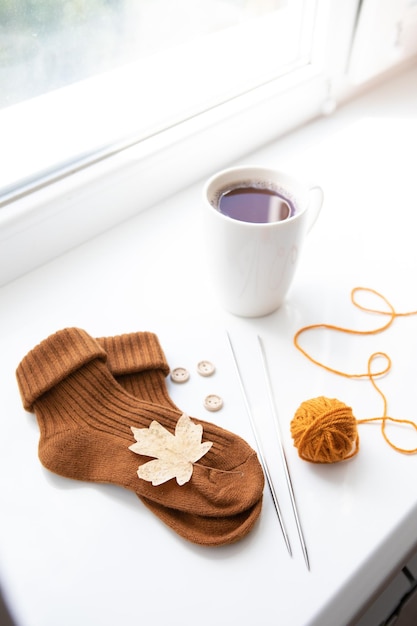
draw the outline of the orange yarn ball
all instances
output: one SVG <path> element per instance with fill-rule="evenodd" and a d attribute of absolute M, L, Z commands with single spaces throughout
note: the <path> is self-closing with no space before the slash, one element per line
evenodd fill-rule
<path fill-rule="evenodd" d="M 352 413 L 352 409 L 337 399 L 331 399 L 321 396 L 302 403 L 296 412 L 291 422 L 291 433 L 300 457 L 304 460 L 315 463 L 333 463 L 348 459 L 357 454 L 359 447 L 359 439 L 356 420 Z"/>

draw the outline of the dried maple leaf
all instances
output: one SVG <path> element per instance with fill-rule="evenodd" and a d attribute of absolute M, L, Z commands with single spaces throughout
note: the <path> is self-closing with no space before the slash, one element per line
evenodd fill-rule
<path fill-rule="evenodd" d="M 183 413 L 178 420 L 175 430 L 175 435 L 173 435 L 156 421 L 152 421 L 149 427 L 140 429 L 131 427 L 136 443 L 131 445 L 129 449 L 138 454 L 153 457 L 155 459 L 139 466 L 138 476 L 156 486 L 176 477 L 177 484 L 182 485 L 190 480 L 193 472 L 193 464 L 205 455 L 212 446 L 212 442 L 201 443 L 203 429 L 201 425 L 193 423 L 187 414 Z"/>

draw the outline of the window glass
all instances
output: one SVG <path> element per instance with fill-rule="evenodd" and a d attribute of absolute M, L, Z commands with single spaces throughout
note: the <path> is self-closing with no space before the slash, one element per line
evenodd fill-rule
<path fill-rule="evenodd" d="M 4 195 L 12 194 L 24 184 L 35 184 L 37 180 L 112 150 L 119 144 L 139 141 L 257 87 L 310 62 L 317 6 L 314 0 L 118 0 L 0 0 L 0 133 L 3 139 L 0 151 Z"/>
<path fill-rule="evenodd" d="M 214 33 L 220 34 L 206 42 L 211 49 L 213 70 L 219 61 L 216 51 L 216 45 L 225 46 L 227 66 L 235 59 L 239 67 L 248 63 L 248 49 L 254 57 L 254 62 L 266 65 L 258 69 L 264 75 L 297 60 L 300 49 L 303 12 L 307 3 L 299 0 L 185 0 L 74 0 L 67 1 L 47 0 L 0 0 L 0 75 L 2 87 L 0 94 L 0 106 L 4 107 L 123 65 L 140 60 L 146 61 L 151 55 L 186 46 L 189 50 L 188 64 L 191 69 L 198 70 L 198 62 L 193 51 L 194 46 L 202 50 L 201 42 Z M 175 73 L 183 73 L 186 67 L 178 67 Z M 251 74 L 252 67 L 241 70 Z M 171 65 L 168 55 L 166 62 Z M 259 39 L 261 30 L 264 36 Z"/>

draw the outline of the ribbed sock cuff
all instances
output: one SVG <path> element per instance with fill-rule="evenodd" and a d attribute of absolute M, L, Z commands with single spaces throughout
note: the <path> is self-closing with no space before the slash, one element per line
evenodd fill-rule
<path fill-rule="evenodd" d="M 75 328 L 69 328 L 58 331 L 43 341 L 27 354 L 19 365 L 16 371 L 17 380 L 24 408 L 29 411 L 33 411 L 33 404 L 38 398 L 72 373 L 87 363 L 97 358 L 105 361 L 107 356 L 105 351 L 96 340 L 81 329 Z"/>
<path fill-rule="evenodd" d="M 97 341 L 107 354 L 107 364 L 112 374 L 118 376 L 135 373 L 147 370 L 161 369 L 166 377 L 170 370 L 157 336 L 153 333 L 149 332 L 137 332 L 111 337 L 98 338 Z"/>

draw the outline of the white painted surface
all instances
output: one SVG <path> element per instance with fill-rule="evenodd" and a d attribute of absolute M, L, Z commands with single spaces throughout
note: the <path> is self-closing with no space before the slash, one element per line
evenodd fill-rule
<path fill-rule="evenodd" d="M 357 284 L 382 291 L 398 311 L 417 309 L 415 223 L 416 198 L 414 149 L 417 144 L 417 68 L 340 110 L 334 117 L 318 121 L 240 161 L 270 166 L 319 182 L 326 198 L 319 220 L 307 240 L 298 273 L 285 305 L 272 316 L 251 320 L 232 317 L 220 308 L 207 281 L 201 239 L 201 181 L 110 231 L 3 287 L 0 292 L 0 486 L 2 497 L 0 524 L 0 581 L 20 626 L 112 626 L 144 623 L 181 625 L 340 626 L 348 623 L 364 603 L 407 558 L 417 542 L 417 498 L 415 488 L 417 457 L 398 454 L 385 445 L 377 426 L 360 426 L 361 448 L 355 460 L 335 466 L 313 466 L 300 460 L 290 438 L 289 423 L 301 401 L 322 394 L 350 403 L 357 418 L 382 414 L 382 403 L 370 383 L 339 378 L 312 365 L 293 348 L 292 337 L 302 325 L 324 322 L 353 327 L 374 327 L 381 318 L 353 310 L 348 296 Z M 74 482 L 47 473 L 37 459 L 38 430 L 34 416 L 23 411 L 13 373 L 21 358 L 40 340 L 66 326 L 80 326 L 94 336 L 151 329 L 159 335 L 170 365 L 191 368 L 204 357 L 216 363 L 217 371 L 213 380 L 194 375 L 186 385 L 169 387 L 174 398 L 189 414 L 213 419 L 254 442 L 225 338 L 226 328 L 233 338 L 274 478 L 295 556 L 288 556 L 267 489 L 261 519 L 252 533 L 241 543 L 220 549 L 205 549 L 186 543 L 152 516 L 134 495 L 118 487 Z M 398 319 L 385 334 L 358 339 L 335 337 L 329 333 L 310 341 L 320 359 L 334 360 L 346 370 L 362 370 L 370 353 L 381 349 L 391 356 L 394 369 L 380 382 L 388 401 L 390 415 L 417 420 L 414 401 L 417 330 L 417 317 Z M 305 567 L 274 438 L 255 335 L 262 335 L 269 359 L 287 455 L 311 561 L 311 573 Z M 220 413 L 207 415 L 201 400 L 210 392 L 221 394 L 226 404 Z"/>

